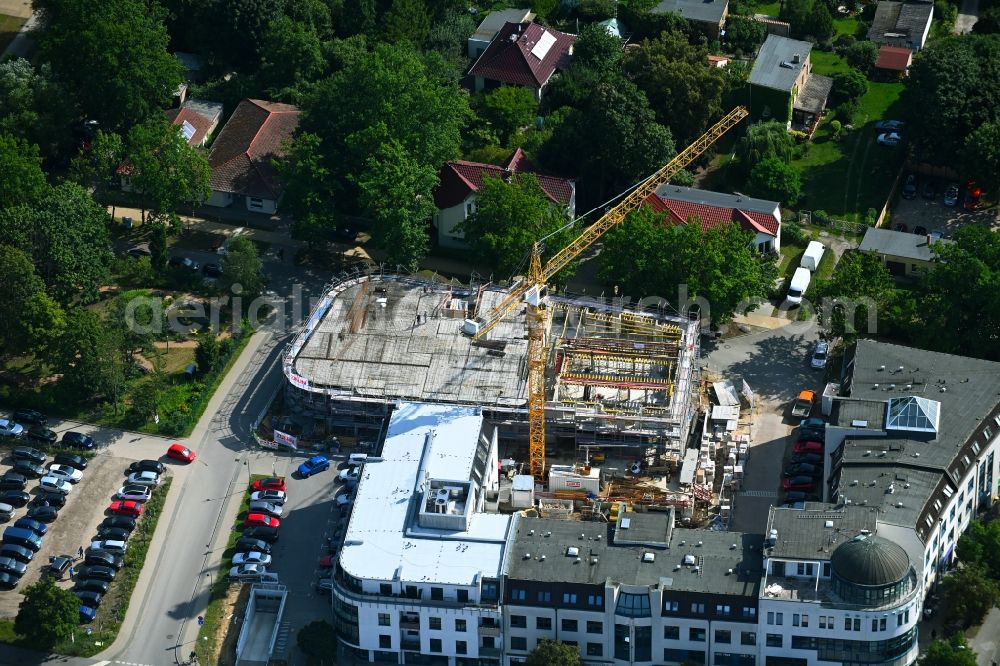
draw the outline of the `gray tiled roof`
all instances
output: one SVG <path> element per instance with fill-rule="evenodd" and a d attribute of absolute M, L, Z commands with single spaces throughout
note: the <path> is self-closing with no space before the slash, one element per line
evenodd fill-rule
<path fill-rule="evenodd" d="M 886 256 L 903 258 L 926 262 L 934 259 L 933 243 L 938 242 L 947 244 L 953 241 L 943 239 L 929 243 L 927 236 L 881 228 L 867 228 L 864 237 L 859 247 L 860 251 L 873 251 Z"/>
<path fill-rule="evenodd" d="M 490 12 L 480 23 L 472 37 L 472 38 L 487 41 L 491 40 L 504 26 L 507 22 L 514 23 L 530 22 L 535 16 L 530 9 L 518 9 L 514 8 Z"/>
<path fill-rule="evenodd" d="M 906 37 L 905 42 L 918 42 L 933 12 L 933 4 L 921 2 L 907 3 L 885 0 L 877 4 L 876 11 L 868 36 L 871 41 L 894 44 L 901 39 L 897 37 L 888 37 L 887 34 L 900 34 Z"/>
<path fill-rule="evenodd" d="M 835 547 L 852 539 L 864 530 L 874 533 L 878 516 L 874 508 L 855 506 L 836 506 L 828 504 L 819 509 L 817 504 L 810 504 L 808 509 L 772 507 L 768 519 L 767 530 L 768 536 L 765 545 L 765 556 L 787 559 L 818 560 L 828 560 Z M 772 542 L 770 534 L 777 534 Z"/>
<path fill-rule="evenodd" d="M 728 5 L 728 0 L 663 0 L 649 11 L 654 14 L 662 14 L 673 13 L 689 20 L 713 23 L 717 25 L 721 22 Z"/>
<path fill-rule="evenodd" d="M 773 214 L 778 206 L 778 202 L 754 198 L 743 195 L 726 193 L 675 185 L 667 183 L 657 188 L 656 194 L 661 198 L 722 208 L 735 208 L 745 211 Z"/>
<path fill-rule="evenodd" d="M 812 46 L 809 42 L 795 40 L 771 34 L 767 38 L 762 46 L 754 63 L 749 79 L 751 84 L 783 91 L 790 92 L 803 66 L 808 60 Z M 800 57 L 800 63 L 791 62 L 797 53 Z"/>
<path fill-rule="evenodd" d="M 803 87 L 795 99 L 794 108 L 815 114 L 821 113 L 825 106 L 833 84 L 832 78 L 816 74 L 811 72 Z"/>

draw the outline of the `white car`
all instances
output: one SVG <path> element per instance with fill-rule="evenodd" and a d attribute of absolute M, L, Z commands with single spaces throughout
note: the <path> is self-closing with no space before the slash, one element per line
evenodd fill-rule
<path fill-rule="evenodd" d="M 349 467 L 338 473 L 338 478 L 341 482 L 348 483 L 357 483 L 360 477 L 360 468 L 356 467 Z"/>
<path fill-rule="evenodd" d="M 821 341 L 816 344 L 814 351 L 810 360 L 810 364 L 813 369 L 822 369 L 826 367 L 829 348 L 829 342 Z"/>
<path fill-rule="evenodd" d="M 71 483 L 78 483 L 82 478 L 82 471 L 68 465 L 58 464 L 51 464 L 48 469 L 47 475 L 60 478 Z"/>
<path fill-rule="evenodd" d="M 111 552 L 120 555 L 124 555 L 127 549 L 127 544 L 125 541 L 115 540 L 96 540 L 91 542 L 89 550 L 93 551 L 97 551 L 101 550 Z"/>
<path fill-rule="evenodd" d="M 0 419 L 0 436 L 7 437 L 21 437 L 24 433 L 24 427 L 21 425 L 7 419 Z"/>
<path fill-rule="evenodd" d="M 57 493 L 64 495 L 68 495 L 72 489 L 71 483 L 60 477 L 47 475 L 42 477 L 39 482 L 39 487 L 40 489 Z"/>
<path fill-rule="evenodd" d="M 261 491 L 256 491 L 251 494 L 250 500 L 253 502 L 260 501 L 267 502 L 279 506 L 283 506 L 287 499 L 286 493 L 284 491 L 272 490 L 263 490 Z"/>
<path fill-rule="evenodd" d="M 141 502 L 148 502 L 152 495 L 151 487 L 132 484 L 124 486 L 116 493 L 116 498 L 120 500 L 129 500 Z"/>
<path fill-rule="evenodd" d="M 239 566 L 247 564 L 258 564 L 264 566 L 271 564 L 271 555 L 262 553 L 255 551 L 243 552 L 235 554 L 232 561 L 234 565 Z"/>
<path fill-rule="evenodd" d="M 232 567 L 229 573 L 229 580 L 248 582 L 278 582 L 278 576 L 267 571 L 266 567 L 260 564 L 251 563 Z"/>
<path fill-rule="evenodd" d="M 878 135 L 877 142 L 878 144 L 888 146 L 895 146 L 899 144 L 902 139 L 902 136 L 896 132 L 886 132 Z"/>
<path fill-rule="evenodd" d="M 349 493 L 342 493 L 344 494 L 337 495 L 335 500 L 337 507 L 347 507 L 351 505 L 353 501 Z"/>
<path fill-rule="evenodd" d="M 135 484 L 147 486 L 157 486 L 160 481 L 160 475 L 151 471 L 142 471 L 130 474 L 127 479 L 129 484 Z"/>

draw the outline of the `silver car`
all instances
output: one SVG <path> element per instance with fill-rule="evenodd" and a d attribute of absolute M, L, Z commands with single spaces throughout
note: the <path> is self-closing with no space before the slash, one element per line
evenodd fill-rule
<path fill-rule="evenodd" d="M 161 477 L 156 473 L 151 471 L 143 471 L 141 472 L 135 472 L 129 475 L 127 479 L 128 483 L 147 486 L 158 486 Z"/>
<path fill-rule="evenodd" d="M 122 500 L 131 500 L 141 502 L 149 501 L 152 495 L 152 491 L 150 487 L 134 484 L 128 484 L 119 489 L 116 494 L 116 498 Z"/>
<path fill-rule="evenodd" d="M 816 344 L 814 351 L 810 360 L 810 364 L 813 369 L 822 369 L 826 367 L 829 349 L 829 342 L 821 341 Z"/>
<path fill-rule="evenodd" d="M 73 486 L 67 481 L 60 477 L 47 475 L 42 477 L 39 482 L 39 488 L 42 490 L 56 493 L 64 495 L 68 495 L 71 491 Z"/>
<path fill-rule="evenodd" d="M 24 433 L 24 428 L 22 425 L 8 419 L 0 419 L 0 436 L 7 437 L 21 437 Z"/>
<path fill-rule="evenodd" d="M 248 506 L 248 513 L 262 513 L 276 517 L 280 517 L 283 512 L 283 507 L 271 502 L 263 501 L 257 500 L 259 501 L 251 501 Z"/>

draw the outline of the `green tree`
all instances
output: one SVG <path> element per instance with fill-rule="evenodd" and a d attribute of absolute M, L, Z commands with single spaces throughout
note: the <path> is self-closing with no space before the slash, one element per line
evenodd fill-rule
<path fill-rule="evenodd" d="M 893 279 L 881 257 L 877 253 L 863 252 L 851 252 L 845 254 L 837 265 L 836 271 L 829 280 L 818 281 L 815 292 L 824 298 L 824 314 L 829 312 L 830 321 L 824 322 L 834 335 L 850 340 L 855 339 L 859 329 L 864 329 L 868 320 L 869 308 L 875 308 L 874 315 L 879 315 L 894 297 L 895 287 Z"/>
<path fill-rule="evenodd" d="M 919 666 L 976 666 L 977 661 L 975 652 L 968 648 L 964 633 L 958 632 L 948 639 L 936 640 L 930 643 L 925 652 L 918 662 Z"/>
<path fill-rule="evenodd" d="M 977 20 L 972 28 L 972 32 L 976 34 L 993 34 L 1000 33 L 1000 6 L 992 6 L 981 11 Z"/>
<path fill-rule="evenodd" d="M 254 68 L 260 60 L 269 26 L 282 15 L 286 4 L 285 0 L 225 0 L 227 1 L 214 3 L 216 15 L 211 18 L 216 29 L 216 38 L 210 45 L 218 58 L 234 66 L 245 70 Z"/>
<path fill-rule="evenodd" d="M 503 86 L 484 95 L 482 101 L 481 115 L 490 122 L 497 132 L 502 144 L 508 145 L 511 138 L 519 128 L 531 124 L 536 116 L 538 105 L 533 93 L 529 89 L 516 86 Z"/>
<path fill-rule="evenodd" d="M 852 43 L 843 49 L 842 54 L 849 65 L 867 75 L 871 73 L 878 58 L 879 52 L 879 45 L 873 41 L 864 40 Z"/>
<path fill-rule="evenodd" d="M 431 21 L 424 0 L 391 0 L 388 11 L 384 14 L 384 30 L 383 39 L 390 43 L 409 42 L 416 47 L 422 45 L 427 38 L 430 28 Z"/>
<path fill-rule="evenodd" d="M 321 40 L 314 27 L 306 23 L 298 22 L 288 17 L 282 16 L 271 23 L 265 36 L 262 48 L 262 63 L 260 73 L 260 79 L 263 86 L 276 95 L 283 95 L 282 91 L 295 90 L 305 82 L 314 81 L 322 74 L 326 66 Z"/>
<path fill-rule="evenodd" d="M 86 118 L 98 120 L 102 128 L 121 131 L 158 114 L 166 107 L 182 79 L 182 65 L 167 51 L 168 37 L 163 21 L 164 13 L 158 4 L 139 0 L 77 0 L 68 3 L 57 0 L 34 0 L 33 5 L 40 22 L 37 40 L 43 60 L 51 63 L 53 72 Z"/>
<path fill-rule="evenodd" d="M 162 223 L 157 223 L 153 225 L 149 243 L 150 257 L 150 262 L 153 269 L 158 273 L 163 274 L 167 268 L 169 257 L 167 241 L 167 226 Z"/>
<path fill-rule="evenodd" d="M 44 294 L 45 284 L 35 273 L 31 257 L 23 251 L 15 247 L 0 245 L 0 340 L 2 340 L 4 353 L 20 353 L 30 346 L 30 339 L 24 326 L 23 316 L 25 308 L 30 300 L 40 293 Z"/>
<path fill-rule="evenodd" d="M 26 300 L 20 314 L 21 326 L 26 343 L 25 348 L 37 356 L 43 357 L 51 351 L 53 345 L 57 344 L 66 328 L 66 317 L 65 312 L 58 302 L 44 291 L 37 291 Z"/>
<path fill-rule="evenodd" d="M 43 65 L 36 69 L 28 60 L 21 58 L 12 58 L 0 63 L 0 134 L 9 134 L 39 146 L 43 155 L 52 155 L 60 145 L 69 141 L 67 129 L 71 123 L 73 111 L 64 102 L 64 92 L 54 80 L 49 65 Z"/>
<path fill-rule="evenodd" d="M 789 163 L 794 156 L 795 148 L 795 141 L 783 123 L 776 121 L 768 121 L 751 124 L 737 145 L 736 153 L 741 170 L 748 175 L 754 166 L 767 159 L 776 158 Z"/>
<path fill-rule="evenodd" d="M 314 621 L 304 626 L 297 634 L 297 643 L 302 652 L 318 662 L 321 666 L 334 665 L 338 646 L 335 629 L 328 621 Z"/>
<path fill-rule="evenodd" d="M 245 304 L 262 295 L 264 288 L 263 264 L 258 254 L 256 246 L 246 236 L 236 236 L 230 241 L 222 263 L 223 269 L 223 275 L 220 280 L 220 284 L 226 291 L 234 293 L 238 291 L 234 289 L 237 285 L 241 288 L 240 294 Z"/>
<path fill-rule="evenodd" d="M 981 623 L 988 612 L 1000 599 L 1000 594 L 996 582 L 988 578 L 984 570 L 976 565 L 962 565 L 944 577 L 941 583 L 942 593 L 942 603 L 949 617 L 960 623 L 963 628 Z"/>
<path fill-rule="evenodd" d="M 864 75 L 859 71 L 854 68 L 833 75 L 833 92 L 836 98 L 843 101 L 850 100 L 855 100 L 863 96 L 868 90 L 868 82 Z"/>
<path fill-rule="evenodd" d="M 195 362 L 200 372 L 205 373 L 214 369 L 218 366 L 221 356 L 221 346 L 213 331 L 207 330 L 200 338 L 195 351 Z"/>
<path fill-rule="evenodd" d="M 748 186 L 753 193 L 764 198 L 773 199 L 788 205 L 794 204 L 799 198 L 801 191 L 801 176 L 797 168 L 777 157 L 772 157 L 757 163 L 751 170 Z"/>
<path fill-rule="evenodd" d="M 962 161 L 965 173 L 970 175 L 981 184 L 992 190 L 1000 184 L 1000 121 L 983 124 L 977 128 L 966 138 L 964 148 L 962 152 Z"/>
<path fill-rule="evenodd" d="M 994 579 L 1000 579 L 1000 520 L 993 520 L 987 523 L 975 519 L 960 537 L 956 549 L 956 554 L 961 562 L 983 567 L 989 576 Z"/>
<path fill-rule="evenodd" d="M 53 350 L 52 364 L 62 371 L 61 386 L 68 397 L 81 402 L 96 396 L 106 396 L 113 404 L 117 403 L 124 385 L 125 369 L 122 363 L 122 354 L 114 335 L 99 315 L 87 309 L 77 307 L 67 312 L 65 332 Z"/>
<path fill-rule="evenodd" d="M 528 656 L 525 662 L 526 666 L 585 666 L 577 647 L 550 640 L 542 640 Z"/>
<path fill-rule="evenodd" d="M 143 380 L 134 386 L 129 395 L 129 403 L 130 419 L 135 425 L 140 426 L 145 424 L 158 414 L 163 403 L 167 387 L 162 371 L 154 370 Z"/>
<path fill-rule="evenodd" d="M 629 77 L 644 92 L 656 114 L 658 122 L 669 127 L 676 140 L 685 145 L 699 136 L 722 115 L 722 97 L 725 85 L 724 75 L 719 69 L 706 67 L 708 52 L 705 46 L 692 46 L 684 32 L 665 32 L 657 38 L 643 42 L 642 47 L 631 51 L 625 56 L 624 67 Z"/>
<path fill-rule="evenodd" d="M 377 245 L 386 249 L 388 263 L 401 265 L 408 270 L 415 270 L 429 247 L 428 224 L 435 207 L 431 193 L 438 181 L 437 170 L 413 158 L 399 142 L 392 140 L 380 146 L 370 158 L 365 171 L 359 180 L 360 202 L 364 211 L 372 220 L 373 238 Z"/>
<path fill-rule="evenodd" d="M 584 69 L 604 75 L 609 74 L 616 74 L 620 72 L 623 58 L 623 43 L 621 39 L 612 34 L 602 26 L 595 24 L 589 24 L 582 27 L 578 38 L 574 46 L 573 58 L 571 68 L 576 69 Z"/>
<path fill-rule="evenodd" d="M 824 0 L 786 0 L 781 7 L 780 17 L 791 24 L 791 35 L 796 38 L 813 37 L 820 41 L 826 41 L 833 33 L 833 21 L 831 13 Z"/>
<path fill-rule="evenodd" d="M 23 597 L 14 624 L 14 629 L 16 633 L 26 638 L 32 645 L 42 649 L 49 649 L 59 642 L 68 638 L 79 622 L 79 600 L 71 590 L 58 587 L 51 577 L 43 576 L 39 581 L 23 589 Z"/>
<path fill-rule="evenodd" d="M 748 17 L 732 15 L 726 19 L 725 36 L 725 41 L 735 52 L 748 54 L 753 53 L 763 42 L 766 36 L 766 27 L 763 23 Z"/>
<path fill-rule="evenodd" d="M 121 180 L 118 171 L 127 156 L 122 136 L 116 133 L 97 130 L 89 151 L 81 151 L 71 164 L 71 176 L 74 181 L 85 187 L 92 187 L 95 199 L 100 202 L 107 202 L 109 191 L 119 189 Z M 115 212 L 112 206 L 112 217 Z"/>
<path fill-rule="evenodd" d="M 331 203 L 339 189 L 324 161 L 321 138 L 315 134 L 306 132 L 299 135 L 291 144 L 287 156 L 276 164 L 286 183 L 283 205 L 293 216 L 292 236 L 313 246 L 325 241 L 336 226 L 336 217 Z"/>
<path fill-rule="evenodd" d="M 132 128 L 128 134 L 128 162 L 126 167 L 131 187 L 137 194 L 142 207 L 143 221 L 145 221 L 147 206 L 156 214 L 173 214 L 181 204 L 199 205 L 212 193 L 209 183 L 210 171 L 207 160 L 203 153 L 190 145 L 176 127 L 163 119 L 155 119 Z"/>
<path fill-rule="evenodd" d="M 476 210 L 460 227 L 478 260 L 491 267 L 498 277 L 506 277 L 525 270 L 525 261 L 535 242 L 544 237 L 555 234 L 546 240 L 543 252 L 543 260 L 564 247 L 572 237 L 571 230 L 558 231 L 568 223 L 566 217 L 541 188 L 536 177 L 529 173 L 514 173 L 509 180 L 485 177 L 476 199 Z"/>
<path fill-rule="evenodd" d="M 27 143 L 23 140 L 7 134 L 0 134 L 0 209 L 24 203 L 31 204 L 37 202 L 47 191 L 47 182 L 42 168 L 38 147 Z"/>

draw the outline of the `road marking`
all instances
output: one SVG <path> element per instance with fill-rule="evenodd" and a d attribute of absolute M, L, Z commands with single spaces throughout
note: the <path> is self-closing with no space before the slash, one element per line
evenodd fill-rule
<path fill-rule="evenodd" d="M 777 498 L 777 493 L 772 491 L 754 490 L 748 490 L 746 491 L 740 491 L 739 495 L 750 497 Z"/>

